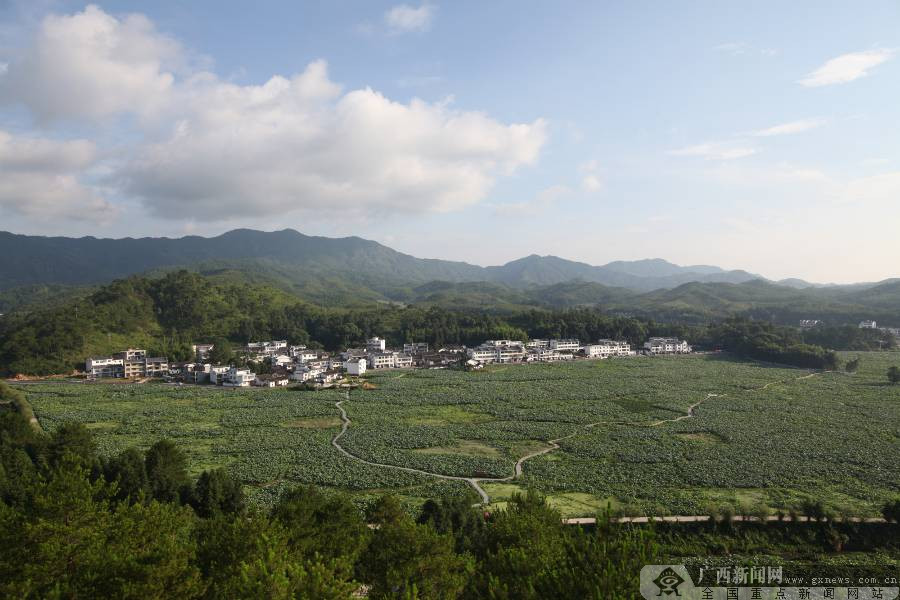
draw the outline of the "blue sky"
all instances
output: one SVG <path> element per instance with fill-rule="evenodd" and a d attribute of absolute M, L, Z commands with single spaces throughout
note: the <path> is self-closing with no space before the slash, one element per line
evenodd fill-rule
<path fill-rule="evenodd" d="M 769 277 L 845 282 L 898 277 L 900 192 L 900 3 L 724 2 L 258 2 L 252 9 L 242 3 L 0 2 L 0 229 L 31 234 L 120 236 L 215 234 L 240 226 L 272 230 L 291 227 L 308 234 L 365 236 L 414 255 L 496 264 L 537 252 L 598 264 L 620 259 L 662 257 L 680 264 L 705 263 L 753 271 Z"/>

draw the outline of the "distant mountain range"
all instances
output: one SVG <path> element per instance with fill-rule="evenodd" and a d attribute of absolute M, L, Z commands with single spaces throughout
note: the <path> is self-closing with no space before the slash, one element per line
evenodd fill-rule
<path fill-rule="evenodd" d="M 900 316 L 900 280 L 844 286 L 825 286 L 794 279 L 772 282 L 750 272 L 707 265 L 679 266 L 660 259 L 616 261 L 599 267 L 553 256 L 532 255 L 498 266 L 482 267 L 461 262 L 417 258 L 359 237 L 335 238 L 308 236 L 290 229 L 273 232 L 239 229 L 214 237 L 112 239 L 24 236 L 0 231 L 0 312 L 33 305 L 42 306 L 89 291 L 93 287 L 125 276 L 185 268 L 215 279 L 271 285 L 309 301 L 325 305 L 361 306 L 378 302 L 430 304 L 449 307 L 495 309 L 530 307 L 599 306 L 622 313 L 651 315 L 676 320 L 694 320 L 747 311 L 778 320 L 839 315 L 841 320 Z"/>
<path fill-rule="evenodd" d="M 272 232 L 238 229 L 213 237 L 99 239 L 92 237 L 75 238 L 31 236 L 0 232 L 0 290 L 26 285 L 64 284 L 69 285 L 100 284 L 116 278 L 151 270 L 202 265 L 239 266 L 250 261 L 263 261 L 285 275 L 319 272 L 356 274 L 362 280 L 373 278 L 405 283 L 486 281 L 516 287 L 554 284 L 577 280 L 643 291 L 674 287 L 689 282 L 717 282 L 740 283 L 762 277 L 742 270 L 728 271 L 709 265 L 679 266 L 660 259 L 616 261 L 599 267 L 551 256 L 532 255 L 499 266 L 481 267 L 461 262 L 418 258 L 398 252 L 379 243 L 355 237 L 331 238 L 305 235 L 290 229 Z M 790 287 L 807 287 L 811 285 L 801 280 L 785 281 Z"/>

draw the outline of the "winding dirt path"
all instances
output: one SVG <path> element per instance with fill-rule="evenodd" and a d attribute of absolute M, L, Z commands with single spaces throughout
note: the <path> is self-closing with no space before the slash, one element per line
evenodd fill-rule
<path fill-rule="evenodd" d="M 562 437 L 547 441 L 547 447 L 523 456 L 516 461 L 513 474 L 505 477 L 494 478 L 488 477 L 468 477 L 447 475 L 414 468 L 370 461 L 353 454 L 340 445 L 339 441 L 346 433 L 351 422 L 342 403 L 350 400 L 350 394 L 348 389 L 344 400 L 334 403 L 340 412 L 342 424 L 341 430 L 331 440 L 332 445 L 340 452 L 347 457 L 371 466 L 387 468 L 453 481 L 463 481 L 470 485 L 480 497 L 484 505 L 490 504 L 490 497 L 480 484 L 485 483 L 500 483 L 512 481 L 523 476 L 523 464 L 529 460 L 560 449 L 559 442 L 571 438 L 599 425 L 617 425 L 655 427 L 684 420 L 695 417 L 697 408 L 709 399 L 727 396 L 726 395 L 709 393 L 702 399 L 690 405 L 685 414 L 673 418 L 654 421 L 599 421 L 583 425 L 571 433 Z M 763 391 L 772 385 L 811 378 L 821 373 L 815 372 L 792 379 L 769 382 L 758 388 L 751 388 L 743 391 L 750 392 Z"/>

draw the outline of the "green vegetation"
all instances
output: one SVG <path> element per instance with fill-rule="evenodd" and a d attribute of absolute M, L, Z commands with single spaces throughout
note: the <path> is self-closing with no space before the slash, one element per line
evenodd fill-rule
<path fill-rule="evenodd" d="M 890 366 L 887 371 L 887 376 L 888 380 L 891 384 L 895 384 L 900 383 L 900 367 L 894 366 Z"/>
<path fill-rule="evenodd" d="M 784 512 L 810 498 L 822 499 L 830 510 L 873 516 L 898 492 L 900 439 L 894 430 L 900 416 L 900 387 L 885 385 L 884 374 L 896 353 L 853 353 L 861 358 L 858 372 L 852 377 L 840 372 L 819 373 L 742 361 L 720 355 L 617 359 L 546 365 L 497 366 L 481 372 L 411 370 L 372 373 L 373 390 L 353 390 L 343 405 L 353 423 L 340 443 L 350 452 L 368 461 L 405 466 L 450 476 L 503 478 L 511 476 L 518 458 L 550 447 L 547 441 L 562 438 L 559 449 L 525 461 L 521 480 L 482 484 L 492 498 L 501 502 L 529 487 L 539 489 L 568 516 L 590 515 L 610 502 L 625 514 L 708 514 L 709 505 L 730 505 L 736 513 L 763 505 Z M 478 500 L 464 481 L 444 481 L 424 475 L 367 465 L 342 455 L 330 442 L 341 426 L 334 403 L 344 399 L 344 391 L 251 390 L 153 385 L 44 384 L 27 386 L 32 405 L 45 428 L 52 431 L 68 420 L 90 425 L 101 452 L 111 457 L 130 446 L 147 448 L 159 438 L 171 438 L 185 452 L 191 474 L 222 467 L 242 482 L 252 503 L 270 504 L 280 491 L 293 484 L 312 484 L 350 492 L 363 506 L 381 491 L 391 490 L 411 505 L 446 493 Z M 684 418 L 693 404 L 693 417 Z"/>
<path fill-rule="evenodd" d="M 295 296 L 276 288 L 242 283 L 177 270 L 158 278 L 134 277 L 103 286 L 90 295 L 41 310 L 12 314 L 0 319 L 0 375 L 66 373 L 82 366 L 86 356 L 108 354 L 126 347 L 144 347 L 153 355 L 164 355 L 175 361 L 192 358 L 190 344 L 200 341 L 215 342 L 214 361 L 231 362 L 235 346 L 254 339 L 280 339 L 338 351 L 376 335 L 384 336 L 393 346 L 408 341 L 424 341 L 436 346 L 447 344 L 475 345 L 487 339 L 563 338 L 573 337 L 588 341 L 603 338 L 623 339 L 640 346 L 650 335 L 678 335 L 701 348 L 724 348 L 750 357 L 807 367 L 834 368 L 834 354 L 825 348 L 861 350 L 889 348 L 894 342 L 878 333 L 849 328 L 825 328 L 802 333 L 797 330 L 739 318 L 703 325 L 662 324 L 648 319 L 612 316 L 595 308 L 552 310 L 515 307 L 500 311 L 492 304 L 476 310 L 458 301 L 453 310 L 430 306 L 384 306 L 363 309 L 323 308 L 301 302 Z"/>

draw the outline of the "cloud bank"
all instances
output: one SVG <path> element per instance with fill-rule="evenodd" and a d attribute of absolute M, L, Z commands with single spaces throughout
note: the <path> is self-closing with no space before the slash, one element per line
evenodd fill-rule
<path fill-rule="evenodd" d="M 212 221 L 300 212 L 310 215 L 365 215 L 389 212 L 439 212 L 455 210 L 484 200 L 495 180 L 536 162 L 547 137 L 546 122 L 504 124 L 481 112 L 456 110 L 448 102 L 432 103 L 417 99 L 402 104 L 368 88 L 346 91 L 330 79 L 325 61 L 312 61 L 301 73 L 288 77 L 276 75 L 260 85 L 241 85 L 222 80 L 213 72 L 189 69 L 186 53 L 177 42 L 160 33 L 141 15 L 113 16 L 92 5 L 79 14 L 46 17 L 29 48 L 0 75 L 0 101 L 8 105 L 25 105 L 40 125 L 61 121 L 107 129 L 134 122 L 133 142 L 116 162 L 107 164 L 109 185 L 128 198 L 138 199 L 150 213 L 167 219 L 196 218 Z M 81 176 L 94 158 L 29 172 L 32 179 L 43 177 L 55 194 L 36 196 L 35 205 L 52 212 L 55 198 L 69 197 L 62 205 L 100 206 Z M 430 4 L 408 12 L 404 6 L 392 18 L 396 25 L 411 30 L 430 24 Z M 27 199 L 15 203 L 18 211 L 29 211 Z"/>

